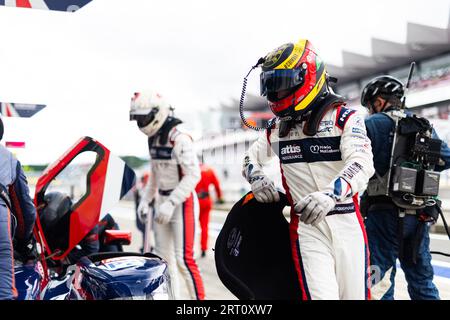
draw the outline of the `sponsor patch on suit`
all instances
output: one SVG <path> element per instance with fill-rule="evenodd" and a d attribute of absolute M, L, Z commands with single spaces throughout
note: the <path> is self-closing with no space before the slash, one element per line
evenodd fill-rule
<path fill-rule="evenodd" d="M 337 136 L 338 137 L 309 138 L 298 140 L 280 141 L 278 145 L 278 153 L 281 163 L 285 164 L 303 162 L 309 162 L 307 163 L 326 161 L 341 161 L 340 143 L 341 137 Z"/>

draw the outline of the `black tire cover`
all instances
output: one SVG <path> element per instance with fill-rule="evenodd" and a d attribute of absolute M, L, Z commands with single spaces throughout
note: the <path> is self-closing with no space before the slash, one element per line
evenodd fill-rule
<path fill-rule="evenodd" d="M 245 300 L 301 300 L 301 292 L 292 257 L 289 233 L 289 224 L 282 212 L 284 207 L 288 204 L 286 196 L 280 192 L 281 201 L 274 203 L 259 203 L 254 199 L 253 194 L 250 192 L 233 206 L 229 213 L 223 227 L 218 236 L 215 246 L 215 259 L 217 271 L 221 281 L 238 299 Z"/>

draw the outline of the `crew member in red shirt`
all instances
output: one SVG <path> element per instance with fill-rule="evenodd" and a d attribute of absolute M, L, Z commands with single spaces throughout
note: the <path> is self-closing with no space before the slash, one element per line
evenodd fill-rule
<path fill-rule="evenodd" d="M 202 257 L 206 257 L 206 252 L 208 245 L 208 228 L 210 213 L 212 206 L 212 201 L 209 192 L 209 186 L 212 184 L 214 187 L 217 197 L 219 203 L 223 203 L 222 196 L 222 192 L 216 175 L 212 168 L 204 164 L 200 164 L 201 172 L 201 179 L 196 187 L 196 192 L 199 200 L 200 212 L 199 221 L 200 219 L 201 233 L 201 243 Z"/>

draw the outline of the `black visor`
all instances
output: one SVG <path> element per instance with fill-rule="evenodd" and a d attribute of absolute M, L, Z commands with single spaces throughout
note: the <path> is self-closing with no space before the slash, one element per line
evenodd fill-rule
<path fill-rule="evenodd" d="M 155 118 L 155 116 L 159 110 L 158 108 L 153 108 L 149 113 L 145 115 L 141 115 L 131 114 L 130 117 L 130 121 L 132 120 L 136 120 L 137 122 L 138 127 L 141 128 L 145 127 L 152 122 Z"/>
<path fill-rule="evenodd" d="M 277 92 L 285 90 L 288 90 L 301 85 L 304 83 L 304 77 L 306 69 L 301 68 L 297 69 L 280 69 L 265 71 L 260 74 L 260 95 L 265 96 L 271 92 Z"/>

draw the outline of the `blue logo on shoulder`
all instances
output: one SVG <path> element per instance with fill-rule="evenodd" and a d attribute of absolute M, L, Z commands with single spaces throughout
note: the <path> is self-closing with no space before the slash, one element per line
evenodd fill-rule
<path fill-rule="evenodd" d="M 365 134 L 365 133 L 362 129 L 356 128 L 352 128 L 352 133 L 361 134 Z"/>

